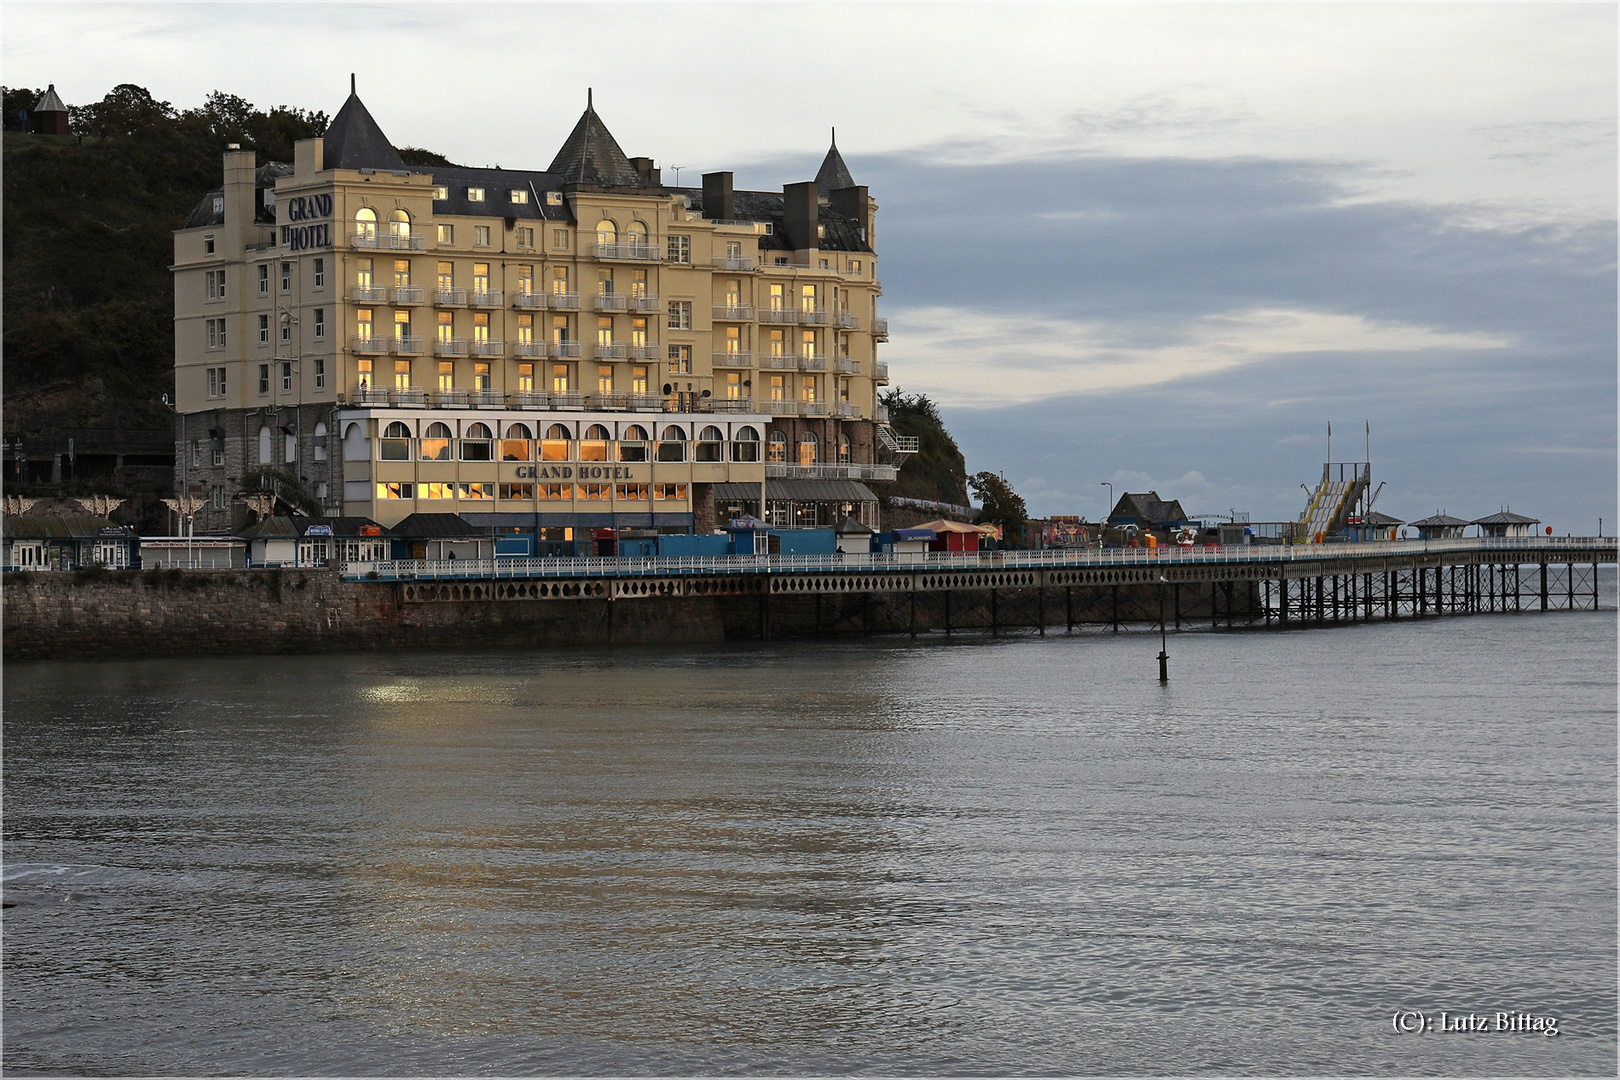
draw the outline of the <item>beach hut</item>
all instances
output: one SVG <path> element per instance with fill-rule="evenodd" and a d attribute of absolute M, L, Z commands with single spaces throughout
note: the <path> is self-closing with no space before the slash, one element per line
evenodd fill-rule
<path fill-rule="evenodd" d="M 918 528 L 932 530 L 937 538 L 933 550 L 956 552 L 978 552 L 983 536 L 994 534 L 994 527 L 977 525 L 941 519 L 918 526 Z"/>

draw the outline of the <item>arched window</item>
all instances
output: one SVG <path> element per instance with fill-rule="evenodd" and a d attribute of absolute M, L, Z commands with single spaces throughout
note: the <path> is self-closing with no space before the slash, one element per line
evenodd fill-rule
<path fill-rule="evenodd" d="M 587 428 L 584 438 L 580 443 L 578 461 L 607 462 L 608 458 L 608 444 L 612 436 L 604 425 L 594 424 Z"/>
<path fill-rule="evenodd" d="M 648 433 L 641 425 L 632 424 L 627 426 L 622 430 L 619 445 L 619 460 L 625 462 L 644 462 L 648 460 L 648 451 L 647 447 Z"/>
<path fill-rule="evenodd" d="M 541 461 L 569 461 L 569 443 L 571 435 L 567 427 L 561 424 L 552 424 L 548 428 L 544 439 L 541 444 Z"/>
<path fill-rule="evenodd" d="M 751 426 L 742 426 L 735 431 L 732 449 L 732 460 L 736 462 L 755 462 L 759 460 L 759 446 L 760 438 L 756 429 Z"/>
<path fill-rule="evenodd" d="M 501 461 L 532 461 L 532 433 L 528 425 L 523 423 L 511 423 L 508 427 L 501 445 Z"/>
<path fill-rule="evenodd" d="M 705 427 L 699 432 L 698 441 L 694 449 L 694 460 L 702 462 L 718 462 L 724 460 L 723 452 L 724 435 L 718 427 L 710 425 Z"/>
<path fill-rule="evenodd" d="M 317 421 L 313 433 L 313 452 L 314 460 L 319 461 L 327 460 L 328 453 L 327 446 L 328 429 L 324 421 Z"/>
<path fill-rule="evenodd" d="M 838 464 L 849 464 L 851 461 L 851 442 L 847 434 L 840 433 L 838 443 Z"/>
<path fill-rule="evenodd" d="M 464 428 L 461 443 L 461 460 L 466 461 L 487 461 L 492 459 L 492 432 L 488 426 L 478 421 Z"/>
<path fill-rule="evenodd" d="M 390 237 L 396 240 L 408 240 L 410 233 L 410 216 L 404 209 L 396 209 L 390 214 L 389 227 Z M 404 244 L 396 244 L 395 247 L 404 247 Z"/>
<path fill-rule="evenodd" d="M 355 220 L 356 241 L 374 246 L 377 238 L 377 216 L 374 210 L 363 207 L 356 213 Z"/>
<path fill-rule="evenodd" d="M 617 228 L 614 222 L 604 219 L 596 225 L 596 237 L 598 245 L 608 245 L 617 243 Z"/>
<path fill-rule="evenodd" d="M 776 464 L 785 464 L 787 455 L 787 436 L 780 431 L 772 431 L 769 437 L 766 462 Z"/>
<path fill-rule="evenodd" d="M 271 464 L 272 444 L 272 434 L 269 425 L 262 425 L 258 434 L 258 464 L 263 465 Z"/>
<path fill-rule="evenodd" d="M 657 447 L 656 460 L 662 462 L 678 462 L 686 460 L 686 434 L 683 428 L 677 425 L 669 425 L 663 431 L 661 439 Z"/>
<path fill-rule="evenodd" d="M 442 422 L 434 422 L 427 427 L 424 437 L 420 440 L 419 453 L 421 460 L 440 461 L 451 461 L 451 446 L 452 432 L 448 425 Z"/>
<path fill-rule="evenodd" d="M 801 434 L 799 440 L 798 462 L 802 466 L 808 467 L 816 464 L 818 455 L 818 439 L 813 432 L 806 431 Z"/>
<path fill-rule="evenodd" d="M 379 442 L 379 460 L 410 460 L 409 445 L 411 433 L 409 427 L 404 422 L 394 421 L 387 425 Z"/>
<path fill-rule="evenodd" d="M 638 220 L 630 223 L 627 229 L 626 241 L 633 245 L 646 245 L 648 241 L 648 226 L 643 222 Z"/>
<path fill-rule="evenodd" d="M 358 422 L 351 422 L 345 428 L 343 437 L 344 455 L 344 461 L 366 461 L 370 459 L 370 450 L 369 441 L 366 436 L 364 426 Z"/>

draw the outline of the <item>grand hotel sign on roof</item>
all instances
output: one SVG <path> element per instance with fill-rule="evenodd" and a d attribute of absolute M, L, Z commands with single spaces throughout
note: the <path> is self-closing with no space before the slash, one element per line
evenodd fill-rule
<path fill-rule="evenodd" d="M 333 206 L 333 196 L 329 193 L 308 196 L 299 196 L 288 199 L 285 204 L 287 221 L 292 222 L 314 222 L 310 224 L 286 225 L 282 227 L 282 246 L 294 251 L 315 248 L 324 248 L 333 246 L 331 220 L 319 221 L 315 219 L 330 218 Z"/>

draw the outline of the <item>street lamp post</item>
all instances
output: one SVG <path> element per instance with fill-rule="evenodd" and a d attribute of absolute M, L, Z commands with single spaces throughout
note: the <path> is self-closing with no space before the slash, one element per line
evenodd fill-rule
<path fill-rule="evenodd" d="M 1114 505 L 1114 501 L 1111 482 L 1100 482 L 1100 486 L 1106 486 L 1109 490 L 1108 512 L 1104 516 L 1103 523 L 1106 523 L 1112 511 Z"/>

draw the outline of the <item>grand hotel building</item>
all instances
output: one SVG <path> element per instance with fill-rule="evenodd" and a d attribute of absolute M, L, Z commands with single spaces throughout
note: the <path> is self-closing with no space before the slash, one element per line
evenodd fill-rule
<path fill-rule="evenodd" d="M 650 158 L 627 158 L 590 105 L 545 171 L 407 165 L 353 92 L 322 138 L 297 143 L 294 162 L 256 166 L 253 151 L 227 150 L 222 187 L 207 194 L 175 234 L 177 490 L 204 500 L 194 522 L 199 531 L 240 527 L 247 509 L 240 479 L 263 469 L 298 478 L 332 515 L 365 516 L 389 526 L 416 512 L 455 512 L 472 522 L 552 539 L 602 525 L 705 531 L 735 512 L 763 514 L 779 525 L 826 525 L 852 510 L 875 527 L 876 499 L 865 483 L 892 480 L 908 442 L 892 436 L 877 396 L 888 375 L 876 352 L 887 332 L 876 306 L 875 204 L 832 147 L 815 179 L 773 192 L 733 191 L 731 173 L 705 174 L 701 189 L 666 186 Z"/>

